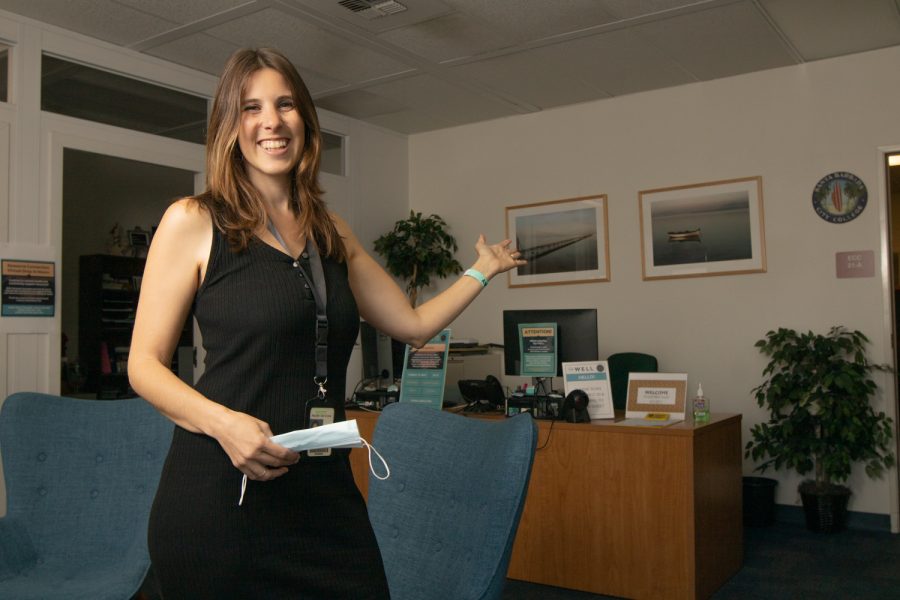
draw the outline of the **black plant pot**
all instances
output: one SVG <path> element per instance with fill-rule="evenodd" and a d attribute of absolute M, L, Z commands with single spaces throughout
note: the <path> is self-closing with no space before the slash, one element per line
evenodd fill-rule
<path fill-rule="evenodd" d="M 844 486 L 832 485 L 819 489 L 814 482 L 804 482 L 799 489 L 801 496 L 807 528 L 815 532 L 831 533 L 843 530 L 846 526 L 847 514 L 847 507 L 851 491 Z"/>
<path fill-rule="evenodd" d="M 757 527 L 770 526 L 775 522 L 775 489 L 777 485 L 777 480 L 769 478 L 744 476 L 742 480 L 743 486 L 743 523 L 747 526 Z"/>

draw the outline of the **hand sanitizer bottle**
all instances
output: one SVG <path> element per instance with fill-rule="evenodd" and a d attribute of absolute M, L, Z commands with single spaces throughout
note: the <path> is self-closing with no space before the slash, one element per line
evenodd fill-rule
<path fill-rule="evenodd" d="M 702 383 L 698 385 L 697 395 L 693 400 L 693 418 L 695 423 L 705 423 L 709 422 L 710 412 L 708 399 L 703 395 Z"/>

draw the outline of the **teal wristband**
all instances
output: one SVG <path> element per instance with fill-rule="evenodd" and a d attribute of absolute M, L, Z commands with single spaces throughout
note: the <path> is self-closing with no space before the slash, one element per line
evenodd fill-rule
<path fill-rule="evenodd" d="M 473 268 L 470 268 L 464 272 L 464 276 L 468 276 L 473 278 L 479 282 L 483 288 L 487 286 L 489 280 L 479 271 Z"/>

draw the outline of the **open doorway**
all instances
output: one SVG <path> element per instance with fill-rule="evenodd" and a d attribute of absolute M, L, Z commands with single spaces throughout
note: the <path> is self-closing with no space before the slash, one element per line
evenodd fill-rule
<path fill-rule="evenodd" d="M 895 364 L 900 366 L 900 152 L 886 155 L 887 167 L 887 195 L 889 204 L 891 251 L 891 278 L 894 302 L 893 311 L 894 316 L 893 345 L 895 356 Z M 900 371 L 894 375 L 900 377 Z"/>
<path fill-rule="evenodd" d="M 886 153 L 885 159 L 887 194 L 888 204 L 891 264 L 890 275 L 892 305 L 892 320 L 893 328 L 891 332 L 892 345 L 894 354 L 894 365 L 900 366 L 900 151 Z M 892 496 L 897 504 L 892 507 L 892 517 L 891 530 L 895 533 L 900 532 L 900 497 L 897 491 L 900 482 L 894 481 L 892 485 Z M 900 416 L 900 368 L 896 368 L 894 374 L 894 392 L 893 397 L 895 404 L 893 414 Z M 896 435 L 898 427 L 895 422 L 895 456 L 900 456 L 900 435 Z M 900 477 L 896 472 L 895 477 Z"/>
<path fill-rule="evenodd" d="M 108 399 L 132 396 L 125 369 L 146 251 L 154 230 L 169 204 L 174 200 L 194 193 L 195 173 L 187 170 L 71 148 L 63 148 L 62 207 L 61 316 L 61 351 L 60 388 L 63 395 Z M 193 383 L 193 320 L 188 318 L 173 361 L 173 370 L 189 384 Z"/>

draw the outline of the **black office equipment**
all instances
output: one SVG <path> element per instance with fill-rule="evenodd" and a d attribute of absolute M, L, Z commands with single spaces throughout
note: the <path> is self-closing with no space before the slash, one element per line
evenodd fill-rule
<path fill-rule="evenodd" d="M 354 395 L 355 407 L 373 410 L 382 410 L 386 405 L 399 401 L 399 391 L 394 389 L 390 390 L 386 389 L 377 389 L 373 390 L 358 390 Z"/>
<path fill-rule="evenodd" d="M 589 397 L 582 389 L 573 389 L 564 399 L 562 411 L 562 418 L 568 422 L 573 423 L 590 423 L 590 417 L 587 411 L 587 406 L 589 402 Z"/>
<path fill-rule="evenodd" d="M 502 385 L 498 379 L 492 375 L 488 375 L 484 380 L 459 380 L 458 385 L 461 395 L 467 404 L 464 410 L 469 411 L 490 411 L 495 410 L 504 405 L 505 400 L 505 396 Z"/>
<path fill-rule="evenodd" d="M 503 317 L 505 375 L 521 375 L 521 362 L 518 325 L 524 323 L 557 323 L 557 363 L 556 376 L 562 376 L 561 363 L 598 360 L 597 309 L 579 309 L 503 310 Z"/>
<path fill-rule="evenodd" d="M 363 371 L 363 379 L 378 379 L 380 383 L 379 388 L 386 388 L 402 377 L 403 365 L 403 359 L 405 348 L 404 344 L 393 339 L 365 321 L 360 321 L 360 344 L 362 353 Z"/>
<path fill-rule="evenodd" d="M 515 392 L 506 400 L 505 407 L 505 412 L 507 417 L 512 417 L 522 413 L 529 413 L 534 417 L 536 410 L 536 403 L 535 396 L 526 394 L 519 392 Z"/>

